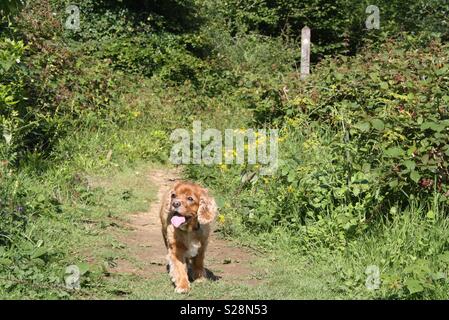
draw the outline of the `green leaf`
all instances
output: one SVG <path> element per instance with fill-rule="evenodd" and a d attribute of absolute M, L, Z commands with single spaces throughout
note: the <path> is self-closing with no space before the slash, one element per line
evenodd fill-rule
<path fill-rule="evenodd" d="M 363 132 L 365 132 L 369 131 L 371 126 L 369 122 L 364 122 L 362 121 L 357 123 L 353 126 Z"/>
<path fill-rule="evenodd" d="M 431 277 L 433 278 L 431 279 L 435 281 L 439 280 L 446 279 L 446 277 L 447 277 L 445 273 L 441 272 L 436 272 L 438 273 L 433 273 Z"/>
<path fill-rule="evenodd" d="M 426 154 L 422 156 L 421 159 L 422 162 L 425 166 L 429 161 L 429 154 Z"/>
<path fill-rule="evenodd" d="M 84 275 L 85 274 L 89 271 L 90 267 L 89 264 L 85 263 L 79 263 L 78 265 L 77 263 L 78 270 L 79 268 L 80 275 Z"/>
<path fill-rule="evenodd" d="M 435 212 L 431 210 L 427 212 L 426 217 L 431 220 L 434 220 L 436 215 L 435 216 Z"/>
<path fill-rule="evenodd" d="M 415 152 L 417 149 L 415 145 L 411 146 L 407 151 L 407 155 L 409 156 L 413 156 Z"/>
<path fill-rule="evenodd" d="M 415 279 L 408 279 L 405 283 L 405 285 L 411 294 L 422 292 L 424 289 L 424 287 L 422 286 L 420 281 Z"/>
<path fill-rule="evenodd" d="M 362 166 L 362 171 L 366 173 L 370 172 L 371 170 L 371 164 L 369 163 L 364 163 Z"/>
<path fill-rule="evenodd" d="M 389 88 L 387 87 L 389 87 L 387 82 L 381 82 L 380 87 L 380 88 L 385 90 Z"/>
<path fill-rule="evenodd" d="M 418 172 L 413 170 L 410 174 L 410 178 L 416 183 L 420 180 L 421 177 L 419 173 Z"/>
<path fill-rule="evenodd" d="M 12 134 L 10 132 L 6 131 L 4 131 L 3 134 L 3 136 L 5 140 L 7 145 L 10 145 L 11 143 L 12 138 Z"/>
<path fill-rule="evenodd" d="M 416 163 L 414 161 L 410 160 L 405 160 L 407 161 L 403 161 L 405 162 L 403 163 L 408 170 L 413 171 L 416 167 Z"/>
<path fill-rule="evenodd" d="M 405 154 L 404 150 L 398 147 L 393 147 L 384 151 L 385 154 L 390 157 L 397 157 L 401 156 Z"/>
<path fill-rule="evenodd" d="M 12 67 L 13 63 L 12 61 L 0 61 L 0 67 L 6 72 Z"/>
<path fill-rule="evenodd" d="M 420 126 L 423 122 L 423 117 L 421 116 L 420 115 L 417 119 L 417 122 Z"/>
<path fill-rule="evenodd" d="M 379 119 L 373 119 L 371 122 L 373 126 L 376 130 L 380 131 L 384 130 L 385 126 L 383 121 Z"/>
<path fill-rule="evenodd" d="M 370 79 L 377 82 L 379 79 L 379 73 L 377 72 L 371 72 L 373 73 L 369 73 L 369 77 L 372 78 Z"/>
<path fill-rule="evenodd" d="M 341 81 L 343 78 L 344 77 L 343 74 L 339 73 L 335 73 L 335 76 L 336 80 Z"/>
<path fill-rule="evenodd" d="M 225 202 L 222 197 L 218 196 L 216 196 L 215 199 L 216 203 L 218 207 L 219 208 L 223 208 Z"/>
<path fill-rule="evenodd" d="M 398 179 L 397 179 L 390 181 L 389 184 L 390 187 L 393 188 L 397 187 L 399 183 Z"/>
<path fill-rule="evenodd" d="M 435 73 L 439 76 L 441 76 L 448 72 L 449 66 L 449 65 L 446 65 L 441 68 L 436 70 Z"/>
<path fill-rule="evenodd" d="M 36 249 L 31 256 L 32 259 L 35 259 L 43 256 L 48 253 L 48 250 L 47 249 L 43 247 L 40 247 Z"/>
<path fill-rule="evenodd" d="M 4 265 L 7 266 L 12 264 L 13 263 L 12 260 L 11 260 L 7 258 L 0 258 L 0 265 Z"/>
<path fill-rule="evenodd" d="M 396 215 L 398 211 L 397 208 L 398 207 L 392 206 L 390 209 L 390 214 L 392 215 Z"/>
<path fill-rule="evenodd" d="M 445 125 L 443 124 L 439 124 L 435 122 L 428 121 L 421 124 L 420 129 L 424 131 L 425 130 L 430 129 L 437 132 L 440 132 L 445 129 Z"/>

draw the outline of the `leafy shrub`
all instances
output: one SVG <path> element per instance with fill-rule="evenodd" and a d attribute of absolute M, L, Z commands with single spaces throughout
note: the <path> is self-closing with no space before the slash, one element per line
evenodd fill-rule
<path fill-rule="evenodd" d="M 114 67 L 127 73 L 140 74 L 146 76 L 150 76 L 157 74 L 163 79 L 172 81 L 176 83 L 181 83 L 187 79 L 196 80 L 203 67 L 202 61 L 190 53 L 186 49 L 180 42 L 179 37 L 161 34 L 137 37 L 139 36 L 116 38 L 104 43 L 103 48 L 94 55 L 101 59 L 109 59 Z"/>
<path fill-rule="evenodd" d="M 21 147 L 22 141 L 21 137 L 26 134 L 25 132 L 31 130 L 32 123 L 27 116 L 20 104 L 24 101 L 23 93 L 24 87 L 24 79 L 17 74 L 17 70 L 22 63 L 21 60 L 26 49 L 26 47 L 22 41 L 16 41 L 6 38 L 0 38 L 0 120 L 0 125 L 2 129 L 2 140 L 0 146 L 0 155 L 3 160 L 15 160 L 17 157 L 17 150 Z"/>
<path fill-rule="evenodd" d="M 373 187 L 368 193 L 377 197 L 375 207 L 387 199 L 393 202 L 406 201 L 412 195 L 425 199 L 432 198 L 435 192 L 440 193 L 439 201 L 446 203 L 448 171 L 447 162 L 449 154 L 446 142 L 448 138 L 447 125 L 449 124 L 447 106 L 449 101 L 448 82 L 449 66 L 448 61 L 447 46 L 435 41 L 425 49 L 409 50 L 391 43 L 382 47 L 379 53 L 370 51 L 353 59 L 330 60 L 321 66 L 323 72 L 320 76 L 319 83 L 314 84 L 314 80 L 303 87 L 298 87 L 300 92 L 283 105 L 287 113 L 300 114 L 307 114 L 308 121 L 329 129 L 336 135 L 331 145 L 333 153 L 343 156 L 345 161 L 334 161 L 334 165 L 345 168 L 348 181 L 346 192 L 357 198 L 367 195 L 367 185 Z"/>
<path fill-rule="evenodd" d="M 374 1 L 340 0 L 331 2 L 322 0 L 304 1 L 299 0 L 295 1 L 288 0 L 276 1 L 259 0 L 255 1 L 243 1 L 239 0 L 217 3 L 214 7 L 211 3 L 213 15 L 219 15 L 227 22 L 227 26 L 236 33 L 240 32 L 257 31 L 266 35 L 287 35 L 294 38 L 300 36 L 300 30 L 307 24 L 312 30 L 312 52 L 315 59 L 329 54 L 342 53 L 354 53 L 361 49 L 367 38 L 385 38 L 385 36 L 393 36 L 400 32 L 406 31 L 414 33 L 425 32 L 443 34 L 447 39 L 448 33 L 446 17 L 449 9 L 448 4 L 442 1 L 436 0 L 431 1 L 423 0 L 408 1 L 404 0 L 382 0 Z M 380 10 L 380 31 L 373 30 L 367 31 L 365 25 L 365 21 L 368 16 L 365 12 L 368 5 L 377 5 Z"/>
<path fill-rule="evenodd" d="M 92 55 L 96 58 L 109 61 L 114 69 L 123 71 L 127 73 L 149 76 L 156 74 L 171 82 L 180 83 L 186 80 L 195 81 L 204 69 L 204 65 L 200 58 L 207 55 L 207 41 L 198 31 L 198 25 L 202 20 L 196 12 L 196 6 L 188 1 L 171 1 L 162 3 L 149 1 L 97 1 L 85 0 L 77 3 L 80 9 L 80 31 L 63 30 L 64 38 L 73 45 L 78 47 L 86 54 Z M 64 7 L 70 2 L 58 0 L 52 2 L 52 7 L 59 20 L 63 21 L 68 18 Z"/>
<path fill-rule="evenodd" d="M 319 66 L 320 72 L 305 82 L 289 82 L 278 85 L 287 87 L 289 91 L 266 89 L 278 96 L 275 105 L 259 104 L 256 110 L 259 119 L 274 119 L 271 124 L 282 127 L 280 147 L 280 166 L 274 177 L 261 177 L 251 189 L 258 194 L 258 201 L 245 205 L 246 198 L 242 197 L 243 205 L 255 214 L 243 214 L 243 221 L 254 229 L 269 230 L 279 224 L 304 232 L 309 239 L 342 248 L 347 244 L 347 240 L 360 235 L 376 221 L 397 214 L 399 209 L 407 207 L 412 199 L 418 199 L 432 207 L 433 212 L 443 213 L 448 204 L 448 134 L 447 130 L 448 74 L 449 70 L 447 46 L 435 40 L 427 49 L 406 50 L 402 44 L 387 43 L 379 51 L 369 50 L 365 54 L 350 58 L 343 57 L 326 60 Z M 263 98 L 268 99 L 265 91 L 261 90 L 257 92 Z"/>
<path fill-rule="evenodd" d="M 446 235 L 448 230 L 447 219 L 427 214 L 427 208 L 416 201 L 411 201 L 409 210 L 399 213 L 389 221 L 379 224 L 375 228 L 358 239 L 349 243 L 343 255 L 335 261 L 335 274 L 341 282 L 339 286 L 335 289 L 340 292 L 347 292 L 353 297 L 374 297 L 386 299 L 447 299 L 448 240 Z M 369 265 L 376 265 L 379 269 L 379 288 L 370 292 L 366 288 L 367 275 L 366 270 Z"/>
<path fill-rule="evenodd" d="M 2 64 L 0 71 L 2 75 L 0 83 L 2 100 L 0 104 L 2 132 L 7 142 L 2 150 L 3 159 L 7 159 L 11 162 L 16 159 L 26 160 L 25 154 L 30 151 L 43 156 L 47 155 L 58 140 L 74 127 L 92 118 L 89 114 L 95 114 L 98 119 L 114 118 L 119 112 L 110 108 L 110 104 L 120 95 L 117 84 L 119 74 L 114 74 L 109 61 L 95 60 L 63 42 L 63 30 L 60 22 L 53 14 L 49 1 L 31 2 L 14 18 L 15 24 L 7 31 L 12 37 L 22 39 L 17 41 L 3 37 L 0 45 Z M 8 150 L 9 154 L 5 154 L 4 150 Z"/>

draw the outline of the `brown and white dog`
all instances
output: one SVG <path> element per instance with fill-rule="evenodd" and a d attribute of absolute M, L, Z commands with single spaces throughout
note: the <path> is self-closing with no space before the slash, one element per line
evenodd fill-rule
<path fill-rule="evenodd" d="M 181 181 L 176 183 L 170 191 L 166 193 L 162 201 L 160 216 L 164 241 L 168 251 L 167 257 L 171 279 L 175 285 L 175 291 L 178 293 L 187 293 L 190 289 L 190 285 L 188 275 L 188 266 L 191 266 L 193 280 L 205 278 L 206 274 L 204 267 L 204 259 L 209 237 L 211 230 L 211 224 L 216 216 L 217 212 L 217 207 L 215 201 L 208 193 L 208 190 L 194 183 Z"/>

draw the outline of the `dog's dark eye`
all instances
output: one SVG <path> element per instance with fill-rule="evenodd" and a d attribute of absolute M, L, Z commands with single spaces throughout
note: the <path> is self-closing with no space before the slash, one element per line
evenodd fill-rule
<path fill-rule="evenodd" d="M 177 197 L 176 196 L 176 194 L 172 193 L 171 196 L 173 198 Z"/>
<path fill-rule="evenodd" d="M 193 201 L 193 198 L 192 197 L 188 197 L 189 202 L 190 201 Z"/>

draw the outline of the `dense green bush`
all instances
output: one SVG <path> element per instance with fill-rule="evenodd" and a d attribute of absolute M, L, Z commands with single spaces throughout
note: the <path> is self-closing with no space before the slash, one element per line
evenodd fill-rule
<path fill-rule="evenodd" d="M 95 59 L 72 47 L 64 41 L 62 23 L 53 15 L 51 7 L 47 1 L 29 3 L 14 19 L 15 23 L 3 32 L 18 40 L 2 40 L 2 70 L 2 126 L 6 132 L 11 132 L 10 147 L 22 154 L 14 159 L 24 160 L 26 152 L 41 154 L 45 156 L 52 148 L 57 141 L 74 127 L 79 125 L 89 118 L 90 113 L 97 115 L 98 119 L 116 118 L 118 112 L 110 108 L 110 104 L 124 91 L 117 86 L 119 77 L 124 84 L 127 78 L 113 72 L 110 61 Z M 9 161 L 14 160 L 4 155 Z"/>
<path fill-rule="evenodd" d="M 80 29 L 76 31 L 72 30 L 63 30 L 64 38 L 73 46 L 77 47 L 86 54 L 91 55 L 98 59 L 109 61 L 113 68 L 129 73 L 150 76 L 157 74 L 174 83 L 181 83 L 185 80 L 195 81 L 204 68 L 201 58 L 208 55 L 208 42 L 199 31 L 200 24 L 202 20 L 198 13 L 195 5 L 189 1 L 170 1 L 166 2 L 150 1 L 98 1 L 84 0 L 77 3 L 80 10 Z M 64 8 L 71 2 L 62 0 L 52 0 L 52 9 L 59 21 L 64 22 L 69 17 Z"/>
<path fill-rule="evenodd" d="M 259 120 L 282 128 L 281 143 L 281 165 L 275 177 L 258 181 L 261 202 L 254 205 L 260 214 L 246 217 L 247 222 L 265 229 L 280 223 L 296 228 L 308 221 L 321 221 L 323 212 L 329 212 L 336 219 L 332 221 L 349 235 L 362 231 L 369 226 L 369 221 L 396 214 L 399 208 L 405 208 L 412 199 L 418 199 L 429 205 L 429 216 L 443 214 L 448 204 L 448 165 L 449 151 L 448 142 L 449 62 L 448 47 L 437 40 L 424 49 L 413 48 L 406 44 L 387 43 L 377 51 L 370 50 L 353 58 L 342 57 L 325 61 L 318 67 L 320 71 L 305 82 L 285 80 L 284 84 L 279 84 L 277 89 L 253 89 L 251 93 L 262 100 L 271 99 L 273 103 L 258 103 L 255 111 Z M 275 100 L 268 95 L 274 91 Z"/>
<path fill-rule="evenodd" d="M 239 32 L 256 31 L 268 35 L 281 35 L 299 38 L 301 29 L 307 24 L 312 30 L 312 50 L 315 59 L 327 54 L 344 53 L 353 53 L 363 46 L 367 38 L 375 38 L 395 35 L 396 33 L 406 31 L 414 33 L 422 32 L 439 33 L 448 36 L 448 27 L 447 16 L 449 9 L 449 4 L 438 0 L 429 1 L 425 0 L 384 0 L 370 1 L 348 0 L 326 1 L 322 0 L 304 1 L 299 0 L 295 1 L 286 0 L 274 1 L 265 0 L 251 1 L 232 0 L 216 4 L 214 14 L 219 14 L 227 22 L 227 26 L 235 33 Z M 368 15 L 365 11 L 368 5 L 375 5 L 379 7 L 380 13 L 380 30 L 366 30 L 365 21 Z"/>

